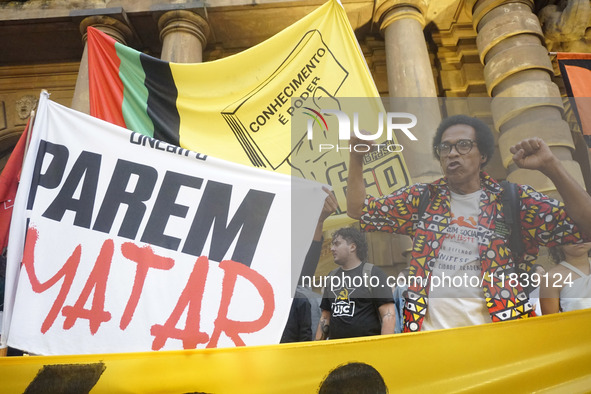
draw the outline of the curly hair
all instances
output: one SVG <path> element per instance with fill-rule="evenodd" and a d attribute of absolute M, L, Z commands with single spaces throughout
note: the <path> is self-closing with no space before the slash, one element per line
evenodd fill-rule
<path fill-rule="evenodd" d="M 565 261 L 566 257 L 562 249 L 561 245 L 557 245 L 557 246 L 550 247 L 548 250 L 550 256 L 552 260 L 555 264 L 559 264 L 561 261 Z"/>
<path fill-rule="evenodd" d="M 361 393 L 386 394 L 389 392 L 384 380 L 380 373 L 372 366 L 368 364 L 360 362 L 349 362 L 351 363 L 342 364 L 333 369 L 322 381 L 318 390 L 318 394 L 337 394 Z"/>
<path fill-rule="evenodd" d="M 566 255 L 563 249 L 563 246 L 568 246 L 571 244 L 560 244 L 555 246 L 548 248 L 549 255 L 554 263 L 558 265 L 561 261 L 565 261 L 567 260 Z M 590 258 L 591 256 L 591 250 L 589 250 L 587 254 Z"/>
<path fill-rule="evenodd" d="M 436 147 L 441 143 L 443 133 L 449 128 L 455 125 L 461 124 L 470 126 L 474 128 L 476 137 L 476 142 L 479 152 L 486 156 L 486 160 L 482 165 L 483 168 L 490 160 L 494 153 L 495 145 L 494 136 L 492 131 L 488 125 L 481 120 L 477 118 L 459 114 L 448 117 L 442 120 L 437 129 L 433 141 L 433 148 L 432 146 L 434 157 L 438 160 L 440 160 Z"/>
<path fill-rule="evenodd" d="M 356 246 L 356 255 L 361 261 L 365 261 L 367 257 L 368 249 L 367 243 L 362 233 L 358 230 L 352 227 L 344 227 L 335 231 L 332 235 L 333 239 L 339 236 L 345 240 L 349 244 L 354 243 Z"/>

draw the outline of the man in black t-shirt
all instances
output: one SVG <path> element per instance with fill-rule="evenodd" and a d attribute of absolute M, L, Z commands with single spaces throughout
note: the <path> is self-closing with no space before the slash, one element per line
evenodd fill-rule
<path fill-rule="evenodd" d="M 367 245 L 361 233 L 353 228 L 342 228 L 333 233 L 331 250 L 335 263 L 341 267 L 333 271 L 327 279 L 321 304 L 322 313 L 316 334 L 316 340 L 345 338 L 385 334 L 393 334 L 395 327 L 395 310 L 392 295 L 392 290 L 387 284 L 387 278 L 384 272 L 376 266 L 364 262 L 367 256 Z"/>

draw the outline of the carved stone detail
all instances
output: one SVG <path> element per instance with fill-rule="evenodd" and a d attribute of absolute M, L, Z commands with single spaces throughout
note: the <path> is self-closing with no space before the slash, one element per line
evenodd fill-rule
<path fill-rule="evenodd" d="M 32 111 L 37 108 L 38 98 L 32 95 L 25 95 L 16 100 L 16 111 L 18 118 L 24 121 L 30 117 Z"/>
<path fill-rule="evenodd" d="M 556 51 L 591 52 L 591 42 L 587 33 L 588 29 L 591 25 L 591 6 L 588 0 L 569 0 L 563 9 L 554 4 L 548 5 L 541 9 L 538 15 L 545 37 L 547 46 L 549 50 Z"/>

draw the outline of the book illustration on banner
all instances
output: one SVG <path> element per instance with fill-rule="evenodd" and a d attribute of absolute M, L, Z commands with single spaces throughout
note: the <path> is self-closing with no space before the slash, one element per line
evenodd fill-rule
<path fill-rule="evenodd" d="M 225 108 L 221 113 L 253 165 L 259 167 L 269 166 L 276 170 L 288 158 L 292 151 L 291 145 L 279 143 L 286 140 L 282 134 L 295 110 L 304 106 L 309 106 L 308 99 L 313 98 L 317 90 L 335 96 L 349 74 L 324 41 L 321 34 L 317 29 L 306 33 L 275 72 L 242 99 Z M 288 69 L 292 69 L 293 76 L 287 84 L 283 75 Z M 267 97 L 275 97 L 274 101 L 268 104 L 260 101 Z M 253 114 L 259 114 L 253 119 L 249 117 Z M 330 78 L 323 77 L 330 74 Z"/>

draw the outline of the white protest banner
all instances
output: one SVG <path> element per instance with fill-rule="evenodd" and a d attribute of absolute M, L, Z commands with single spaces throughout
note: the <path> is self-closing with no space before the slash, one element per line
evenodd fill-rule
<path fill-rule="evenodd" d="M 75 354 L 224 347 L 278 343 L 291 305 L 292 262 L 296 272 L 303 262 L 325 197 L 321 184 L 219 160 L 147 137 L 69 109 L 49 100 L 47 93 L 42 93 L 30 148 L 26 157 L 16 201 L 9 247 L 5 331 L 9 346 L 40 354 Z M 298 237 L 292 237 L 292 199 L 306 209 L 298 213 Z"/>

